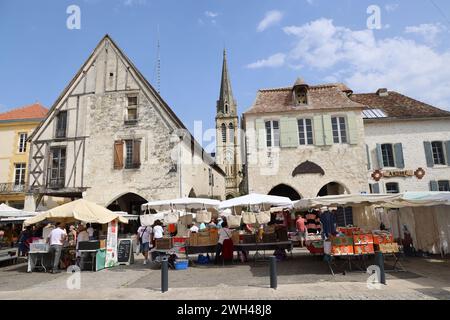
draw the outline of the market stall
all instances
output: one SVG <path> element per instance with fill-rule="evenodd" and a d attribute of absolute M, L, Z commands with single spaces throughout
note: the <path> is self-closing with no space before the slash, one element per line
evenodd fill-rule
<path fill-rule="evenodd" d="M 76 223 L 95 224 L 107 226 L 107 238 L 87 241 L 81 241 L 77 243 L 77 247 L 66 244 L 63 249 L 61 265 L 67 266 L 74 263 L 74 254 L 78 253 L 81 258 L 80 265 L 89 264 L 90 270 L 95 271 L 106 267 L 110 267 L 117 264 L 117 245 L 118 223 L 128 223 L 128 220 L 122 216 L 94 203 L 87 201 L 83 199 L 79 199 L 41 213 L 24 221 L 24 225 L 27 226 L 43 222 L 60 222 L 65 224 L 72 223 Z M 32 272 L 36 266 L 41 267 L 45 272 L 51 265 L 52 258 L 45 238 L 31 242 L 28 263 L 28 272 Z M 105 263 L 96 263 L 104 259 Z"/>

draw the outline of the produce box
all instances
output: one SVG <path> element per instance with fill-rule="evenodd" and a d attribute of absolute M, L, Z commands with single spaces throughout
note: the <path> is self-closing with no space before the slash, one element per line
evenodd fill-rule
<path fill-rule="evenodd" d="M 159 249 L 171 249 L 173 246 L 172 238 L 159 238 L 161 239 L 156 239 L 156 248 Z"/>
<path fill-rule="evenodd" d="M 365 244 L 361 245 L 355 245 L 354 248 L 354 253 L 357 254 L 374 254 L 374 245 L 372 244 Z"/>
<path fill-rule="evenodd" d="M 335 246 L 353 246 L 354 242 L 353 241 L 353 236 L 349 236 L 339 237 L 332 236 L 331 239 L 332 245 Z"/>
<path fill-rule="evenodd" d="M 340 227 L 336 229 L 338 230 L 337 231 L 342 233 L 348 236 L 353 236 L 354 233 L 359 232 L 362 230 L 358 227 Z"/>
<path fill-rule="evenodd" d="M 263 233 L 262 238 L 262 242 L 265 243 L 272 243 L 277 241 L 277 233 Z"/>
<path fill-rule="evenodd" d="M 333 245 L 331 250 L 331 254 L 336 256 L 343 255 L 350 255 L 354 254 L 354 246 L 352 245 L 345 245 L 337 246 Z"/>
<path fill-rule="evenodd" d="M 256 243 L 256 235 L 254 234 L 243 234 L 242 237 L 242 243 L 246 244 L 251 243 Z"/>
<path fill-rule="evenodd" d="M 354 246 L 355 245 L 372 244 L 373 244 L 374 241 L 373 236 L 372 234 L 356 234 L 358 235 L 353 235 Z"/>
<path fill-rule="evenodd" d="M 393 235 L 390 233 L 374 233 L 373 236 L 374 240 L 374 244 L 385 244 L 394 242 Z"/>
<path fill-rule="evenodd" d="M 399 247 L 397 243 L 385 243 L 383 244 L 377 244 L 376 243 L 375 248 L 377 251 L 381 251 L 383 253 L 398 253 L 399 251 Z"/>
<path fill-rule="evenodd" d="M 197 246 L 198 244 L 198 233 L 191 233 L 189 239 L 189 245 L 192 246 Z"/>

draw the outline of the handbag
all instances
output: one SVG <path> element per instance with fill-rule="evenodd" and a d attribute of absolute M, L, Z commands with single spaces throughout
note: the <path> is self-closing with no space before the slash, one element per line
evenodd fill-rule
<path fill-rule="evenodd" d="M 226 218 L 227 219 L 227 223 L 229 228 L 235 228 L 240 227 L 241 223 L 241 221 L 242 217 L 238 215 L 231 215 Z"/>
<path fill-rule="evenodd" d="M 140 216 L 141 227 L 142 226 L 152 226 L 154 223 L 156 219 L 155 218 L 152 214 L 144 214 Z"/>
<path fill-rule="evenodd" d="M 209 223 L 211 220 L 211 212 L 209 212 L 206 210 L 199 210 L 201 211 L 197 211 L 196 216 L 196 221 L 199 223 Z"/>
<path fill-rule="evenodd" d="M 166 224 L 174 224 L 178 222 L 178 213 L 175 211 L 170 211 L 164 215 L 164 220 Z"/>
<path fill-rule="evenodd" d="M 256 222 L 256 217 L 254 213 L 250 212 L 242 212 L 242 218 L 244 223 L 247 224 L 255 224 Z"/>
<path fill-rule="evenodd" d="M 271 218 L 271 216 L 270 211 L 262 211 L 256 214 L 256 219 L 259 224 L 266 224 L 270 222 Z"/>

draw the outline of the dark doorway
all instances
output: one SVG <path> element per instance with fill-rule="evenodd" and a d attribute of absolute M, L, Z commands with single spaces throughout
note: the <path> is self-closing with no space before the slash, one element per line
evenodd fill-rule
<path fill-rule="evenodd" d="M 194 188 L 191 188 L 190 192 L 189 193 L 188 197 L 192 198 L 196 198 L 196 194 Z"/>
<path fill-rule="evenodd" d="M 317 196 L 321 196 L 334 195 L 344 194 L 345 192 L 345 187 L 342 185 L 336 182 L 330 182 L 322 187 L 318 193 Z"/>
<path fill-rule="evenodd" d="M 299 200 L 302 198 L 301 197 L 296 190 L 289 186 L 284 184 L 279 184 L 270 190 L 268 194 L 271 195 L 281 196 L 288 197 L 292 200 Z"/>
<path fill-rule="evenodd" d="M 134 193 L 127 193 L 118 198 L 114 201 L 107 207 L 109 210 L 116 211 L 122 211 L 132 215 L 139 215 L 141 212 L 141 205 L 147 203 L 145 199 L 138 195 Z"/>

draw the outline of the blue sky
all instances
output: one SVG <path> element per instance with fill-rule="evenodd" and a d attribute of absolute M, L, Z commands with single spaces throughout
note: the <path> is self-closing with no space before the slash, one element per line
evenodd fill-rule
<path fill-rule="evenodd" d="M 240 114 L 253 104 L 258 88 L 290 86 L 299 75 L 311 84 L 330 82 L 344 82 L 357 92 L 370 92 L 382 87 L 396 90 L 440 107 L 450 110 L 450 2 L 443 0 L 406 1 L 386 0 L 343 0 L 337 1 L 315 0 L 186 0 L 182 1 L 166 0 L 65 0 L 43 1 L 0 0 L 0 112 L 39 101 L 49 108 L 106 32 L 113 38 L 151 83 L 155 83 L 157 28 L 159 24 L 161 47 L 161 95 L 191 130 L 195 120 L 202 120 L 204 128 L 214 126 L 215 107 L 219 92 L 223 47 L 227 48 L 232 85 Z M 66 28 L 67 7 L 74 4 L 81 8 L 81 30 L 70 30 Z M 367 23 L 369 16 L 367 10 L 370 5 L 377 5 L 380 10 L 381 29 L 369 29 Z"/>

